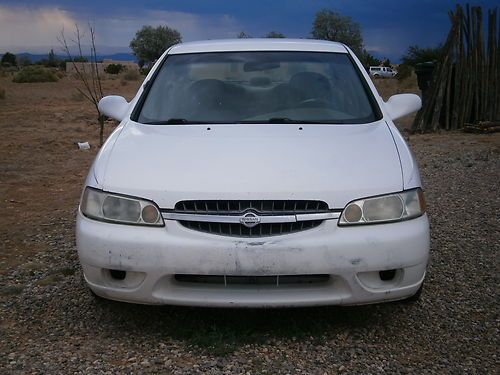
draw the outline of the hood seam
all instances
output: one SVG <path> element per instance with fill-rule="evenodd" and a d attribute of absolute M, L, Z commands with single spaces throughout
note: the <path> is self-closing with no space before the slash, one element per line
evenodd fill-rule
<path fill-rule="evenodd" d="M 405 188 L 404 174 L 402 162 L 400 152 L 393 134 L 391 129 L 386 120 L 385 123 L 387 127 L 392 139 L 398 156 L 400 167 L 401 176 L 401 180 L 402 190 L 406 189 Z"/>

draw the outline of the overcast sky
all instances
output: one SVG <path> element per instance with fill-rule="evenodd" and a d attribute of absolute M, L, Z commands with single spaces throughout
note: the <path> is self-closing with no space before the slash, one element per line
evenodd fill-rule
<path fill-rule="evenodd" d="M 57 52 L 59 48 L 57 37 L 63 27 L 69 34 L 76 23 L 84 27 L 89 22 L 96 25 L 99 53 L 129 52 L 128 46 L 136 31 L 144 25 L 167 25 L 180 31 L 184 41 L 234 37 L 242 30 L 255 37 L 263 36 L 270 31 L 279 31 L 290 37 L 309 37 L 315 13 L 322 8 L 332 9 L 351 17 L 361 25 L 366 48 L 380 57 L 388 57 L 396 61 L 403 54 L 409 45 L 434 46 L 445 40 L 450 25 L 447 13 L 458 2 L 451 0 L 295 0 L 257 0 L 249 1 L 227 0 L 111 0 L 107 1 L 99 0 L 36 0 L 28 1 L 18 0 L 8 1 L 0 0 L 0 54 L 9 51 L 16 53 L 21 52 L 44 53 L 51 47 Z M 498 0 L 478 0 L 473 3 L 491 9 L 498 4 Z"/>

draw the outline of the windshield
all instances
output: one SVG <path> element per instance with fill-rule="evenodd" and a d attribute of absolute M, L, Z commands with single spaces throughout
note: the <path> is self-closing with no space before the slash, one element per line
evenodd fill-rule
<path fill-rule="evenodd" d="M 314 123 L 353 124 L 376 121 L 378 117 L 373 98 L 362 77 L 347 54 L 310 52 L 271 52 L 225 52 L 170 55 L 164 62 L 149 88 L 144 94 L 132 118 L 136 121 L 147 124 L 259 123 Z"/>

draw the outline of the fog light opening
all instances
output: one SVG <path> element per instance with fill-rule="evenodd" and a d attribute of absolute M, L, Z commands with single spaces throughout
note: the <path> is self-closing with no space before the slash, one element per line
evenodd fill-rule
<path fill-rule="evenodd" d="M 116 280 L 124 280 L 126 276 L 126 271 L 119 270 L 115 270 L 111 269 L 109 271 L 111 277 Z"/>
<path fill-rule="evenodd" d="M 396 275 L 396 269 L 393 269 L 389 270 L 379 271 L 379 276 L 382 281 L 390 281 L 394 279 Z"/>

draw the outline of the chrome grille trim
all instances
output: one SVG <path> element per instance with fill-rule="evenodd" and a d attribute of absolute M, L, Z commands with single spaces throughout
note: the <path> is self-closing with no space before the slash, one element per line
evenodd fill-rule
<path fill-rule="evenodd" d="M 232 223 L 239 224 L 242 217 L 242 215 L 215 215 L 193 214 L 186 214 L 166 211 L 162 212 L 162 217 L 166 220 L 189 221 L 209 222 L 220 223 Z M 331 211 L 330 212 L 310 214 L 288 215 L 259 215 L 260 221 L 261 224 L 270 223 L 288 223 L 315 220 L 323 220 L 338 219 L 340 216 L 340 212 Z"/>
<path fill-rule="evenodd" d="M 314 200 L 192 200 L 177 202 L 174 209 L 160 209 L 161 213 L 164 220 L 173 220 L 188 229 L 217 235 L 250 238 L 282 235 L 304 231 L 317 227 L 326 220 L 339 219 L 342 210 L 330 210 L 326 202 Z"/>
<path fill-rule="evenodd" d="M 327 202 L 312 200 L 192 200 L 190 201 L 181 201 L 177 202 L 173 211 L 179 213 L 218 215 L 222 214 L 233 215 L 240 214 L 248 210 L 264 215 L 278 215 L 320 213 L 330 211 Z"/>

